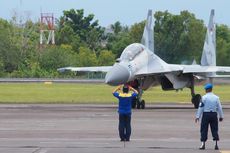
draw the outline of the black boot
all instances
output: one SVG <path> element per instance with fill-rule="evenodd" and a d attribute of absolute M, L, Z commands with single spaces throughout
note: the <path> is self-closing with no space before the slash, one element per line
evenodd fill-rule
<path fill-rule="evenodd" d="M 215 150 L 219 150 L 219 148 L 216 140 L 215 149 Z"/>
<path fill-rule="evenodd" d="M 199 149 L 202 150 L 206 149 L 205 148 L 205 142 L 202 142 L 202 143 Z"/>

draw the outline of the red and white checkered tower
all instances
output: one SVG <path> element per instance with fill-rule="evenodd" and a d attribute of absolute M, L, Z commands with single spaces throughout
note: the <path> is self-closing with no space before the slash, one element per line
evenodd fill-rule
<path fill-rule="evenodd" d="M 54 30 L 55 32 L 54 22 L 54 18 L 53 13 L 41 13 L 40 31 L 40 45 L 47 44 L 53 44 L 54 46 L 55 42 L 55 35 Z M 48 39 L 47 37 L 48 34 Z"/>

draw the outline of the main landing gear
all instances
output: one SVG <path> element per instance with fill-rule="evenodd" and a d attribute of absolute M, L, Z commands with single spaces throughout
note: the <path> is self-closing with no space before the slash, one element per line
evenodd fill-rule
<path fill-rule="evenodd" d="M 192 97 L 191 101 L 194 105 L 194 108 L 198 108 L 199 106 L 199 104 L 201 100 L 201 95 L 199 94 L 195 94 L 194 85 L 194 79 L 192 79 L 191 83 L 192 81 L 191 85 L 190 90 L 191 88 L 191 93 Z"/>
<path fill-rule="evenodd" d="M 194 94 L 196 95 L 192 95 L 192 99 L 191 100 L 194 105 L 194 108 L 198 108 L 199 106 L 200 101 L 201 99 L 201 95 L 199 94 Z"/>

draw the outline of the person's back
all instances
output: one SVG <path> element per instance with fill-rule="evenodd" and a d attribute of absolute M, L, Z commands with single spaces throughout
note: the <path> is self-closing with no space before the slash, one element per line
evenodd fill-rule
<path fill-rule="evenodd" d="M 207 93 L 203 96 L 202 97 L 202 101 L 204 104 L 204 112 L 218 112 L 219 110 L 219 97 L 214 94 L 215 93 L 209 92 Z"/>
<path fill-rule="evenodd" d="M 112 94 L 119 99 L 119 106 L 118 110 L 119 114 L 130 114 L 131 112 L 131 108 L 133 96 L 134 97 L 138 94 L 134 93 L 119 93 L 115 92 L 117 93 Z"/>

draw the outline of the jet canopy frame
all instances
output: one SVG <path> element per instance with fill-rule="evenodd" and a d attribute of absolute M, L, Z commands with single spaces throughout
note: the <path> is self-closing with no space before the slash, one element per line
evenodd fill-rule
<path fill-rule="evenodd" d="M 141 44 L 135 43 L 133 44 L 132 44 L 126 47 L 122 53 L 120 57 L 121 60 L 127 61 L 131 61 L 142 52 L 145 50 L 145 46 Z"/>

